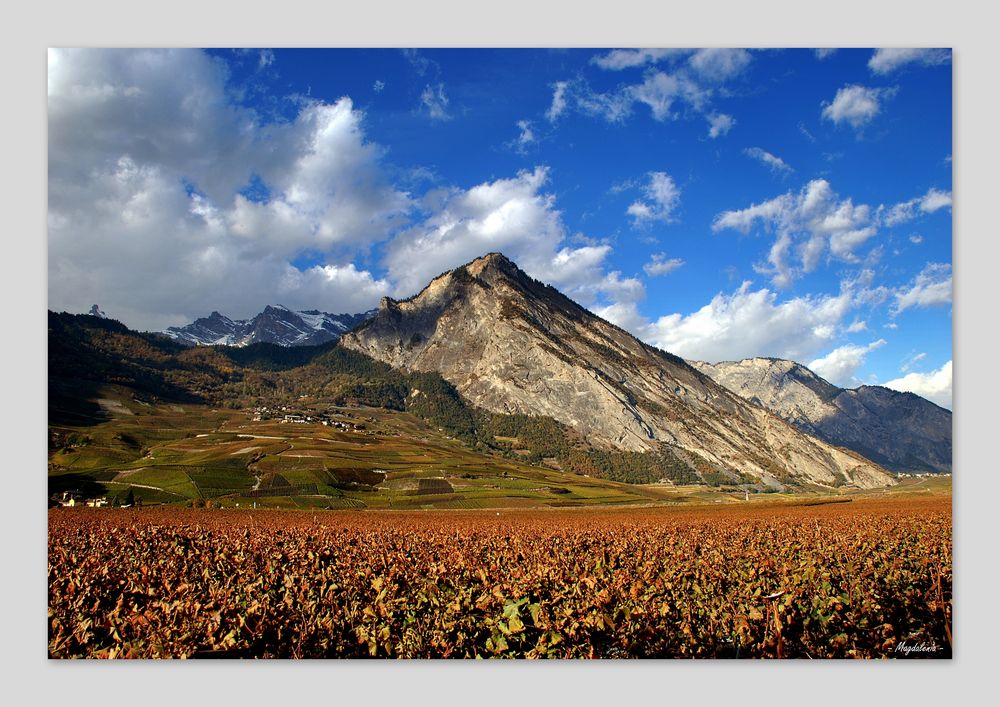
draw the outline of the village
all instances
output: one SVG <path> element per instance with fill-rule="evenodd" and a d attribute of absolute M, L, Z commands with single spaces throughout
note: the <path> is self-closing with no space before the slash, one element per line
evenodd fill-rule
<path fill-rule="evenodd" d="M 317 423 L 343 431 L 365 432 L 369 434 L 375 434 L 367 430 L 366 422 L 373 423 L 377 420 L 373 417 L 362 418 L 364 421 L 354 422 L 337 420 L 331 412 L 309 412 L 292 408 L 288 406 L 273 407 L 259 406 L 252 409 L 250 416 L 251 421 L 256 422 L 275 420 L 281 423 L 298 424 Z M 352 419 L 357 417 L 349 411 L 338 410 L 335 415 Z"/>

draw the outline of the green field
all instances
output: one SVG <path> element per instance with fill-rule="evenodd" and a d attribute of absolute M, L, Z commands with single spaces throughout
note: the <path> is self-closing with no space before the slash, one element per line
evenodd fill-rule
<path fill-rule="evenodd" d="M 365 429 L 345 431 L 315 423 L 254 422 L 247 411 L 224 410 L 192 405 L 135 405 L 126 400 L 104 405 L 113 417 L 91 427 L 54 426 L 50 428 L 49 491 L 53 497 L 69 490 L 89 497 L 125 498 L 129 491 L 144 503 L 227 506 L 293 508 L 453 509 L 638 504 L 670 500 L 666 489 L 617 483 L 526 464 L 515 460 L 478 454 L 412 415 L 372 408 L 337 409 L 320 400 L 309 402 L 312 409 L 350 422 L 364 420 Z"/>

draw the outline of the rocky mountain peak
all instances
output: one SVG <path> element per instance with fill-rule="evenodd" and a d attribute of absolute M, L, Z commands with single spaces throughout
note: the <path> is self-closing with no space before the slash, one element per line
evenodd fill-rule
<path fill-rule="evenodd" d="M 341 344 L 405 370 L 438 371 L 475 405 L 495 412 L 550 416 L 574 428 L 590 443 L 609 450 L 654 451 L 666 446 L 706 473 L 713 471 L 733 480 L 750 476 L 777 487 L 796 478 L 822 484 L 884 485 L 892 481 L 877 465 L 801 433 L 769 412 L 740 398 L 676 357 L 642 343 L 624 331 L 594 315 L 553 288 L 531 278 L 501 253 L 490 253 L 433 279 L 419 294 L 398 303 L 388 299 L 367 324 L 343 336 Z"/>

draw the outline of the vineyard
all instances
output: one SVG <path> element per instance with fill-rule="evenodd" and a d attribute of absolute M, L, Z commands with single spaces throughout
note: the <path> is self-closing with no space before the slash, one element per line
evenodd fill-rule
<path fill-rule="evenodd" d="M 267 657 L 574 658 L 682 657 L 857 658 L 951 657 L 952 565 L 951 498 L 945 497 L 868 499 L 825 505 L 522 511 L 322 512 L 158 509 L 57 509 L 49 511 L 48 650 L 51 658 Z"/>

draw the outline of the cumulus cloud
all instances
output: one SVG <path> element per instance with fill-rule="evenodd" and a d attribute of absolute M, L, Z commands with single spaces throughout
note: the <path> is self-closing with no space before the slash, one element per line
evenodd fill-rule
<path fill-rule="evenodd" d="M 215 308 L 237 317 L 254 314 L 269 302 L 330 311 L 361 311 L 390 289 L 389 283 L 349 264 L 357 249 L 386 238 L 409 217 L 410 198 L 382 179 L 379 147 L 365 140 L 361 115 L 347 98 L 334 103 L 304 102 L 293 121 L 265 125 L 254 112 L 233 103 L 227 91 L 225 66 L 195 50 L 55 50 L 49 68 L 48 103 L 49 153 L 49 307 L 76 311 L 81 299 L 97 301 L 109 312 L 134 327 L 156 329 L 186 322 Z M 321 264 L 301 271 L 289 264 L 305 251 L 321 253 Z M 254 180 L 264 187 L 254 193 L 245 188 Z"/>
<path fill-rule="evenodd" d="M 421 95 L 421 104 L 429 117 L 434 121 L 446 121 L 452 118 L 448 111 L 449 100 L 445 92 L 443 83 L 438 83 L 436 86 L 426 85 Z"/>
<path fill-rule="evenodd" d="M 703 79 L 714 82 L 721 82 L 732 79 L 741 74 L 751 61 L 751 54 L 745 49 L 709 48 L 697 50 L 690 58 L 688 63 L 694 72 Z"/>
<path fill-rule="evenodd" d="M 921 244 L 924 240 L 922 235 L 918 234 L 911 234 L 909 237 L 910 242 L 916 245 Z"/>
<path fill-rule="evenodd" d="M 878 231 L 871 208 L 864 204 L 855 206 L 850 198 L 840 199 L 826 180 L 811 180 L 799 193 L 789 192 L 767 201 L 740 210 L 728 211 L 718 214 L 711 225 L 714 232 L 730 229 L 747 234 L 758 223 L 776 235 L 768 254 L 767 263 L 754 266 L 757 271 L 771 276 L 774 284 L 779 287 L 786 287 L 803 274 L 812 272 L 826 253 L 844 262 L 860 262 L 854 252 Z"/>
<path fill-rule="evenodd" d="M 911 392 L 947 409 L 952 409 L 953 396 L 952 389 L 952 361 L 949 360 L 937 370 L 925 373 L 912 372 L 900 378 L 894 379 L 882 384 L 885 387 L 902 392 Z"/>
<path fill-rule="evenodd" d="M 890 226 L 911 221 L 920 215 L 933 213 L 944 208 L 952 208 L 952 193 L 930 188 L 927 193 L 904 202 L 897 203 L 888 210 L 884 217 L 885 224 Z"/>
<path fill-rule="evenodd" d="M 873 73 L 882 75 L 890 73 L 910 64 L 915 63 L 925 66 L 929 66 L 945 64 L 951 62 L 951 51 L 947 49 L 919 48 L 882 48 L 875 51 L 867 64 Z"/>
<path fill-rule="evenodd" d="M 776 293 L 766 288 L 752 290 L 750 281 L 746 281 L 732 293 L 718 293 L 708 304 L 689 314 L 674 313 L 650 320 L 641 315 L 634 303 L 622 302 L 597 310 L 600 315 L 626 329 L 648 343 L 688 359 L 709 361 L 734 360 L 756 356 L 770 356 L 795 360 L 806 360 L 835 342 L 842 333 L 844 318 L 857 303 L 854 283 L 845 283 L 838 295 L 805 296 L 779 301 Z"/>
<path fill-rule="evenodd" d="M 625 93 L 625 97 L 648 106 L 655 120 L 661 121 L 675 117 L 670 108 L 677 102 L 689 105 L 696 110 L 701 111 L 710 93 L 682 73 L 671 75 L 664 72 L 657 72 L 648 75 L 642 84 L 629 87 Z"/>
<path fill-rule="evenodd" d="M 928 263 L 924 269 L 906 286 L 900 288 L 894 293 L 895 300 L 890 310 L 891 315 L 895 316 L 907 309 L 914 307 L 923 308 L 950 304 L 952 300 L 952 274 L 951 265 L 946 263 Z"/>
<path fill-rule="evenodd" d="M 787 173 L 794 171 L 791 167 L 780 158 L 766 151 L 759 147 L 753 147 L 742 150 L 745 155 L 762 163 L 774 172 Z"/>
<path fill-rule="evenodd" d="M 736 122 L 732 115 L 717 113 L 713 113 L 706 116 L 709 123 L 709 132 L 708 134 L 711 139 L 715 139 L 728 133 L 734 126 Z"/>
<path fill-rule="evenodd" d="M 654 277 L 669 274 L 683 265 L 684 261 L 679 258 L 668 258 L 666 253 L 661 252 L 652 255 L 650 261 L 643 265 L 643 269 L 649 277 Z"/>
<path fill-rule="evenodd" d="M 887 343 L 886 339 L 879 339 L 867 345 L 844 345 L 833 350 L 824 356 L 811 361 L 807 367 L 828 381 L 840 387 L 856 387 L 863 382 L 856 377 L 857 370 L 864 364 L 867 354 Z"/>
<path fill-rule="evenodd" d="M 645 226 L 656 221 L 668 223 L 674 220 L 672 214 L 680 202 L 680 190 L 670 176 L 664 172 L 649 172 L 647 184 L 643 187 L 644 199 L 635 200 L 627 209 L 627 214 L 632 217 L 634 226 Z"/>
<path fill-rule="evenodd" d="M 864 87 L 860 85 L 848 85 L 839 89 L 832 102 L 827 104 L 823 104 L 822 117 L 831 121 L 836 124 L 847 123 L 857 130 L 862 128 L 879 114 L 881 107 L 880 101 L 889 98 L 894 94 L 894 90 L 890 89 Z"/>

